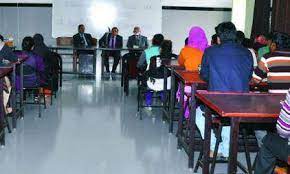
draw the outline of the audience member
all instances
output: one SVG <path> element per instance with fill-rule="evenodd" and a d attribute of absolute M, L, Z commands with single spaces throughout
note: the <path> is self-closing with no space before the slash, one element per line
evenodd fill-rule
<path fill-rule="evenodd" d="M 255 174 L 272 174 L 274 170 L 276 162 L 276 160 L 280 160 L 286 162 L 288 161 L 288 157 L 290 153 L 290 90 L 289 90 L 287 95 L 285 101 L 281 102 L 282 108 L 276 125 L 277 131 L 277 133 L 268 133 L 263 140 L 263 144 L 256 158 Z"/>
<path fill-rule="evenodd" d="M 184 66 L 186 70 L 191 71 L 198 71 L 198 67 L 200 66 L 202 58 L 203 53 L 206 47 L 207 49 L 208 45 L 208 42 L 205 33 L 203 29 L 199 27 L 192 27 L 189 33 L 188 40 L 188 44 L 183 48 L 182 49 L 179 55 L 178 60 L 179 65 Z"/>
<path fill-rule="evenodd" d="M 0 63 L 4 62 L 3 61 L 3 59 L 8 61 L 11 62 L 16 62 L 18 59 L 11 49 L 10 47 L 9 49 L 9 47 L 5 45 L 4 38 L 1 34 L 0 36 Z"/>
<path fill-rule="evenodd" d="M 25 37 L 22 42 L 22 50 L 24 51 L 17 51 L 15 52 L 18 57 L 28 57 L 28 58 L 23 64 L 23 71 L 24 75 L 23 80 L 23 87 L 26 88 L 32 88 L 41 86 L 46 84 L 46 79 L 44 71 L 45 71 L 45 66 L 43 58 L 33 52 L 34 43 L 34 39 L 31 37 Z M 16 90 L 20 90 L 20 78 L 17 74 L 16 81 Z"/>
<path fill-rule="evenodd" d="M 268 43 L 264 46 L 258 49 L 258 62 L 260 61 L 263 56 L 264 55 L 271 52 L 271 49 L 270 49 L 272 46 L 272 39 L 273 35 L 270 33 L 266 35 L 265 38 L 267 42 Z"/>
<path fill-rule="evenodd" d="M 141 36 L 141 32 L 140 27 L 136 26 L 133 31 L 133 35 L 128 38 L 127 47 L 131 49 L 135 48 L 140 49 L 145 49 L 149 46 L 148 45 L 147 37 L 146 37 L 142 35 Z"/>
<path fill-rule="evenodd" d="M 11 49 L 7 46 L 5 45 L 4 38 L 1 34 L 0 37 L 0 63 L 1 65 L 3 63 L 3 59 L 9 62 L 17 62 L 18 59 Z M 9 98 L 11 91 L 12 86 L 11 85 L 10 81 L 8 77 L 4 77 L 5 90 L 3 90 L 3 102 L 5 113 L 7 114 L 12 112 L 12 108 L 8 107 L 7 106 L 9 99 Z"/>
<path fill-rule="evenodd" d="M 200 68 L 201 63 L 204 50 L 208 47 L 208 42 L 206 36 L 206 35 L 203 29 L 199 27 L 192 27 L 189 33 L 188 40 L 188 44 L 183 48 L 182 49 L 179 55 L 178 60 L 179 65 L 184 66 L 187 71 L 198 71 Z M 188 118 L 189 116 L 189 110 L 186 104 L 188 99 L 185 94 L 184 98 L 185 108 L 185 117 Z M 190 92 L 191 94 L 191 87 L 186 85 L 185 89 L 185 93 L 189 94 Z M 177 94 L 177 98 L 180 99 L 180 88 L 179 86 Z"/>
<path fill-rule="evenodd" d="M 218 44 L 217 39 L 217 34 L 213 34 L 215 35 L 212 35 L 211 40 L 211 45 L 214 46 L 212 45 L 217 45 Z"/>
<path fill-rule="evenodd" d="M 237 43 L 242 44 L 245 38 L 245 34 L 241 31 L 237 31 Z"/>
<path fill-rule="evenodd" d="M 252 55 L 253 61 L 253 67 L 256 68 L 257 66 L 257 55 L 254 49 L 253 48 L 254 43 L 253 42 L 251 39 L 245 38 L 241 44 L 246 48 L 248 48 Z"/>
<path fill-rule="evenodd" d="M 99 44 L 101 47 L 105 47 L 113 49 L 123 48 L 123 40 L 122 36 L 118 35 L 118 33 L 119 31 L 117 27 L 113 27 L 112 30 L 112 32 L 107 34 L 107 33 L 103 35 L 99 42 Z M 108 51 L 104 51 L 102 52 L 102 56 L 104 60 L 104 64 L 106 69 L 106 74 L 110 73 L 109 66 L 109 58 L 110 56 L 114 58 L 114 61 L 111 73 L 112 73 L 112 76 L 114 76 L 116 69 L 119 63 L 119 61 L 121 57 L 121 51 L 119 50 L 112 50 Z"/>
<path fill-rule="evenodd" d="M 143 51 L 138 61 L 137 66 L 140 70 L 141 69 L 145 67 L 146 67 L 145 69 L 149 68 L 149 66 L 147 66 L 150 62 L 150 58 L 154 56 L 157 56 L 161 53 L 159 51 L 161 43 L 163 42 L 164 38 L 165 37 L 161 34 L 157 34 L 153 36 L 152 42 L 152 46 Z"/>
<path fill-rule="evenodd" d="M 253 71 L 253 60 L 250 51 L 242 46 L 236 42 L 237 37 L 236 32 L 237 32 L 234 24 L 230 22 L 223 22 L 216 27 L 217 39 L 219 45 L 212 46 L 206 49 L 203 55 L 200 76 L 201 74 L 202 79 L 208 82 L 208 91 L 231 92 L 249 92 L 249 84 Z M 229 141 L 230 127 L 223 127 L 222 132 L 222 141 L 219 146 L 218 153 L 225 157 L 229 157 Z M 203 114 L 199 106 L 196 113 L 196 123 L 203 137 L 204 131 L 205 120 Z M 216 138 L 212 132 L 210 148 L 213 152 L 216 141 Z"/>
<path fill-rule="evenodd" d="M 151 57 L 150 59 L 149 68 L 145 73 L 146 76 L 148 80 L 147 79 L 147 84 L 148 88 L 155 91 L 160 92 L 159 94 L 161 95 L 161 99 L 164 100 L 164 92 L 163 94 L 164 86 L 164 66 L 162 65 L 162 61 L 169 59 L 176 59 L 178 55 L 173 54 L 172 51 L 172 42 L 169 40 L 164 40 L 161 45 L 160 48 L 160 55 Z M 148 91 L 146 94 L 146 102 L 147 106 L 151 106 L 152 102 L 152 100 L 153 92 Z M 167 89 L 170 89 L 171 82 L 171 78 L 169 74 L 167 77 Z"/>

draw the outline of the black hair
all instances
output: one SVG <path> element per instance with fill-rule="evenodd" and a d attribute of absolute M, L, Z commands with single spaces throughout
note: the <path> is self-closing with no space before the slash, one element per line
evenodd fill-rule
<path fill-rule="evenodd" d="M 237 35 L 236 37 L 236 35 L 237 31 L 235 25 L 231 22 L 224 22 L 222 23 L 221 23 L 216 27 L 215 28 L 217 36 L 219 37 L 222 43 L 227 42 L 236 42 Z"/>
<path fill-rule="evenodd" d="M 245 36 L 244 32 L 240 31 L 237 31 L 236 34 L 237 39 L 236 37 L 236 39 L 237 43 L 242 44 L 245 38 Z"/>
<path fill-rule="evenodd" d="M 242 45 L 246 48 L 254 48 L 254 41 L 248 38 L 245 38 L 242 43 Z"/>
<path fill-rule="evenodd" d="M 116 27 L 113 27 L 111 31 L 115 30 L 119 31 L 120 30 Z"/>
<path fill-rule="evenodd" d="M 1 34 L 0 36 L 0 39 L 3 43 L 4 39 L 4 38 Z"/>
<path fill-rule="evenodd" d="M 164 40 L 161 44 L 160 49 L 161 47 L 160 57 L 163 58 L 167 58 L 171 56 L 172 52 L 172 41 L 170 40 Z"/>
<path fill-rule="evenodd" d="M 153 37 L 152 41 L 152 45 L 156 46 L 160 46 L 161 44 L 164 40 L 164 36 L 161 34 L 155 34 Z"/>
<path fill-rule="evenodd" d="M 33 37 L 35 44 L 42 43 L 44 42 L 44 39 L 42 35 L 38 33 L 33 36 Z"/>
<path fill-rule="evenodd" d="M 24 38 L 22 42 L 22 49 L 25 51 L 31 51 L 31 50 L 34 45 L 34 39 L 32 37 L 28 36 Z"/>
<path fill-rule="evenodd" d="M 188 36 L 185 40 L 185 46 L 188 45 L 188 39 L 189 41 Z"/>
<path fill-rule="evenodd" d="M 211 40 L 211 45 L 217 45 L 218 44 L 217 39 L 217 34 L 213 34 L 215 35 L 212 35 Z"/>
<path fill-rule="evenodd" d="M 79 31 L 81 27 L 84 27 L 84 24 L 80 24 L 78 25 L 78 29 Z"/>

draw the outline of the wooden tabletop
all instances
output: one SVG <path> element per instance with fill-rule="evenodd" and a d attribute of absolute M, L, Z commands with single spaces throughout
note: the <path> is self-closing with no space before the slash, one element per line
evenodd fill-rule
<path fill-rule="evenodd" d="M 188 85 L 191 84 L 195 83 L 200 84 L 206 84 L 206 82 L 201 79 L 198 72 L 196 71 L 191 71 L 179 70 L 175 70 L 175 73 L 178 78 L 184 83 Z"/>
<path fill-rule="evenodd" d="M 50 49 L 54 49 L 71 50 L 85 50 L 92 51 L 96 50 L 111 51 L 142 51 L 145 49 L 137 48 L 138 49 L 132 48 L 101 48 L 96 46 L 88 47 L 82 47 L 66 46 L 59 46 L 55 45 L 53 46 L 49 46 Z"/>
<path fill-rule="evenodd" d="M 280 112 L 281 106 L 280 101 L 285 99 L 286 94 L 275 94 L 263 93 L 259 94 L 255 93 L 227 93 L 215 92 L 201 91 L 197 91 L 196 97 L 198 98 L 209 107 L 219 114 L 220 116 L 225 117 L 254 117 L 259 118 L 263 117 L 267 118 L 277 118 Z"/>
<path fill-rule="evenodd" d="M 2 78 L 12 72 L 13 68 L 12 66 L 0 66 L 0 78 Z"/>

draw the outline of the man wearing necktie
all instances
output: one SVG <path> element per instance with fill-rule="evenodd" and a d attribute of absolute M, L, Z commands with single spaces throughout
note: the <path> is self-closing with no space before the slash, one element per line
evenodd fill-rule
<path fill-rule="evenodd" d="M 76 53 L 74 57 L 74 67 L 76 67 L 77 57 L 79 60 L 79 71 L 82 73 L 92 73 L 90 67 L 92 66 L 93 62 L 91 55 L 94 55 L 94 51 L 88 50 L 78 50 L 73 53 Z M 81 23 L 78 27 L 78 33 L 73 36 L 73 46 L 76 48 L 88 47 L 92 47 L 93 39 L 90 33 L 85 33 L 85 26 L 82 24 Z"/>
<path fill-rule="evenodd" d="M 133 35 L 128 38 L 127 47 L 131 49 L 144 49 L 148 48 L 148 44 L 147 37 L 146 37 L 142 35 L 141 36 L 141 32 L 140 27 L 136 26 L 137 27 L 134 27 L 133 31 Z"/>
<path fill-rule="evenodd" d="M 85 26 L 82 24 L 81 23 L 78 27 L 78 33 L 73 36 L 73 46 L 76 47 L 91 47 L 92 45 L 92 38 L 91 34 L 87 33 L 85 33 Z"/>
<path fill-rule="evenodd" d="M 122 36 L 118 35 L 118 31 L 119 31 L 117 27 L 113 27 L 111 33 L 107 34 L 107 33 L 103 35 L 99 42 L 100 47 L 105 48 L 117 49 L 121 49 L 123 46 L 123 40 Z M 110 73 L 109 66 L 109 57 L 113 57 L 114 59 L 113 67 L 111 72 L 113 76 L 115 74 L 117 66 L 118 66 L 120 58 L 121 58 L 121 51 L 119 50 L 110 50 L 108 51 L 103 51 L 102 54 L 104 60 L 104 64 L 106 69 L 106 73 Z"/>

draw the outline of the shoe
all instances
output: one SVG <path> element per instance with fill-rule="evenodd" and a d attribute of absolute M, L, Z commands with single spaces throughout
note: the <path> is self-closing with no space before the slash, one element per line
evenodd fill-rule
<path fill-rule="evenodd" d="M 116 73 L 115 72 L 111 72 L 111 76 L 112 80 L 116 80 Z"/>
<path fill-rule="evenodd" d="M 150 107 L 146 107 L 146 110 L 151 111 L 152 111 L 152 107 L 148 106 Z"/>

